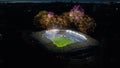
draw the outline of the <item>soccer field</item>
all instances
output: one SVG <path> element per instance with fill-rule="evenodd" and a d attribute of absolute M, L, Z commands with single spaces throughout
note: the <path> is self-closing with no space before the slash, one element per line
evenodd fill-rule
<path fill-rule="evenodd" d="M 63 47 L 68 45 L 74 43 L 73 41 L 68 39 L 64 37 L 59 37 L 57 38 L 53 38 L 51 39 L 54 44 L 58 47 Z"/>

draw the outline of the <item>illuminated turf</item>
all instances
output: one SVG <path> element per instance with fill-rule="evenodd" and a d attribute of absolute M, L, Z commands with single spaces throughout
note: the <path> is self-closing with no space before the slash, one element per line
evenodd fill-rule
<path fill-rule="evenodd" d="M 51 39 L 54 44 L 58 47 L 63 47 L 68 45 L 74 43 L 74 42 L 64 37 L 60 37 L 56 38 L 53 38 Z"/>

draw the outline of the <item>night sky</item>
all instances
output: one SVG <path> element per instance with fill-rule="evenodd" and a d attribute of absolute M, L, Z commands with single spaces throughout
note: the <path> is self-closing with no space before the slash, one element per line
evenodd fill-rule
<path fill-rule="evenodd" d="M 27 2 L 39 2 L 37 1 L 42 2 L 57 2 L 55 1 L 60 2 L 68 2 L 72 1 L 77 2 L 112 2 L 110 1 L 115 2 L 120 2 L 120 0 L 0 0 L 1 1 L 11 1 L 24 2 L 22 1 Z"/>

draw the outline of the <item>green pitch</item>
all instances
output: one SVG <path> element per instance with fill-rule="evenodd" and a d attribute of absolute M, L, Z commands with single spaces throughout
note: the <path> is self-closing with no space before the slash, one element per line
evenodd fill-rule
<path fill-rule="evenodd" d="M 57 38 L 53 38 L 51 39 L 54 44 L 58 47 L 63 47 L 68 45 L 74 43 L 73 41 L 68 39 L 64 37 L 59 37 Z"/>

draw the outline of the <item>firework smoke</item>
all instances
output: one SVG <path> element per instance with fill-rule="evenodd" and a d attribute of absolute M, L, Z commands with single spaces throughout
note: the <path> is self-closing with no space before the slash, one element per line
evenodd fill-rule
<path fill-rule="evenodd" d="M 94 24 L 94 19 L 90 17 L 84 13 L 84 9 L 81 8 L 80 5 L 76 5 L 68 12 L 64 12 L 63 14 L 59 16 L 55 14 L 56 13 L 49 11 L 51 12 L 45 11 L 40 11 L 34 18 L 34 23 L 37 25 L 42 26 L 40 27 L 46 29 L 50 29 L 57 28 L 62 29 L 69 26 L 72 26 L 72 24 L 76 26 L 78 30 L 79 30 L 84 33 L 87 33 L 87 31 L 94 31 L 94 29 L 96 26 L 95 22 Z"/>

